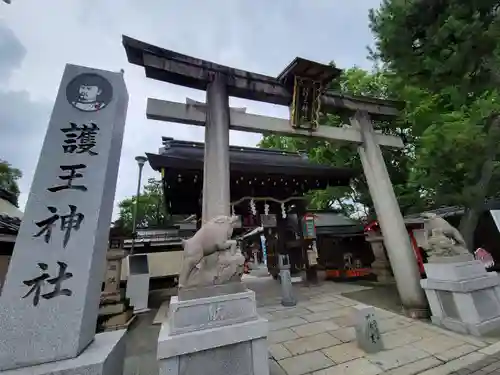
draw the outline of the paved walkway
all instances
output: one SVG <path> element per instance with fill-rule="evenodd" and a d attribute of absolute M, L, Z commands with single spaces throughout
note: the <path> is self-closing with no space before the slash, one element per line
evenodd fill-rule
<path fill-rule="evenodd" d="M 420 373 L 427 375 L 464 374 L 484 374 L 494 370 L 500 350 L 500 344 L 492 339 L 480 339 L 447 331 L 423 322 L 413 320 L 380 308 L 376 310 L 385 350 L 375 354 L 367 354 L 356 347 L 352 318 L 353 306 L 360 303 L 341 294 L 366 291 L 370 288 L 353 284 L 325 282 L 317 286 L 306 287 L 301 285 L 293 285 L 299 303 L 295 307 L 287 308 L 280 305 L 280 284 L 268 278 L 246 280 L 247 286 L 256 292 L 259 313 L 269 320 L 270 330 L 268 338 L 270 371 L 271 375 L 302 375 L 306 374 L 323 375 L 376 375 L 380 374 L 399 375 L 408 375 Z M 160 326 L 152 324 L 154 312 L 142 317 L 129 333 L 125 375 L 156 375 L 158 371 L 155 358 L 156 340 Z M 484 360 L 484 366 L 478 364 L 468 367 L 479 360 Z M 480 367 L 482 372 L 476 372 Z"/>
<path fill-rule="evenodd" d="M 399 375 L 409 375 L 423 372 L 427 375 L 447 374 L 487 356 L 482 351 L 489 347 L 492 341 L 457 334 L 380 309 L 376 309 L 385 350 L 375 354 L 368 354 L 357 348 L 352 319 L 353 310 L 352 306 L 358 302 L 333 293 L 322 293 L 321 296 L 314 297 L 292 309 L 283 309 L 278 306 L 262 307 L 261 311 L 270 321 L 270 330 L 269 339 L 273 370 L 272 375 L 300 375 L 312 373 L 316 375 L 359 374 L 370 375 L 384 374 Z"/>
<path fill-rule="evenodd" d="M 500 374 L 500 354 L 495 354 L 487 357 L 475 363 L 465 367 L 461 369 L 450 373 L 452 375 L 473 375 Z"/>

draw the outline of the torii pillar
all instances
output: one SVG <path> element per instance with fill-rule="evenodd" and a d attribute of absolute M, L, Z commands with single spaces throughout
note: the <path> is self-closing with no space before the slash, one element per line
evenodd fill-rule
<path fill-rule="evenodd" d="M 206 93 L 207 103 L 207 108 L 205 132 L 205 139 L 202 205 L 202 222 L 205 222 L 219 215 L 230 216 L 230 178 L 229 155 L 229 99 L 224 75 L 218 74 L 214 74 L 212 80 L 208 85 Z"/>

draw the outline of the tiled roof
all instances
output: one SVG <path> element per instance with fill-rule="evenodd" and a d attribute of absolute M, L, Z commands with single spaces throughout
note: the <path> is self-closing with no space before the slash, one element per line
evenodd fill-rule
<path fill-rule="evenodd" d="M 17 234 L 21 223 L 21 219 L 4 215 L 0 215 L 0 234 L 18 235 Z"/>
<path fill-rule="evenodd" d="M 425 211 L 426 212 L 434 213 L 439 216 L 446 218 L 452 216 L 463 215 L 464 212 L 464 208 L 459 206 L 449 206 L 447 207 L 441 207 L 433 210 Z M 490 210 L 495 210 L 500 209 L 500 199 L 497 198 L 487 199 L 483 208 L 485 211 Z M 418 219 L 420 218 L 420 213 L 416 213 L 418 214 L 413 214 L 405 216 L 405 220 Z"/>

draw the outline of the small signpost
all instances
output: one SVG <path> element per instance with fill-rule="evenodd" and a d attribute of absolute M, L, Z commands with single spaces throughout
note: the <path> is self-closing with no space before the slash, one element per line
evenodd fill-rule
<path fill-rule="evenodd" d="M 355 327 L 356 337 L 359 348 L 368 353 L 375 353 L 384 349 L 381 335 L 375 314 L 375 310 L 373 307 L 364 305 L 353 306 L 356 311 L 355 316 Z"/>
<path fill-rule="evenodd" d="M 316 238 L 316 234 L 315 219 L 314 215 L 308 213 L 303 216 L 302 223 L 303 229 L 302 227 L 303 233 L 304 240 L 305 239 L 314 239 Z"/>
<path fill-rule="evenodd" d="M 280 277 L 282 293 L 282 297 L 281 304 L 284 306 L 295 306 L 297 302 L 293 294 L 292 283 L 290 269 L 290 265 L 289 256 L 286 254 L 279 254 L 279 263 Z"/>
<path fill-rule="evenodd" d="M 276 214 L 270 214 L 264 215 L 266 214 L 262 214 L 260 215 L 261 221 L 261 226 L 264 228 L 273 228 L 277 226 L 277 219 Z"/>

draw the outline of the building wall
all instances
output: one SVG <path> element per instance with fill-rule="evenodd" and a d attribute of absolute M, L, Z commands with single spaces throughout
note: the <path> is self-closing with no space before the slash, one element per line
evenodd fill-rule
<path fill-rule="evenodd" d="M 22 218 L 23 216 L 23 212 L 18 209 L 18 208 L 8 201 L 1 198 L 0 199 L 0 215 L 6 215 L 14 217 Z"/>
<path fill-rule="evenodd" d="M 0 291 L 1 291 L 3 284 L 5 280 L 8 268 L 10 261 L 11 256 L 9 255 L 0 255 Z"/>
<path fill-rule="evenodd" d="M 348 236 L 338 237 L 334 235 L 327 235 L 323 234 L 318 236 L 317 244 L 318 246 L 319 259 L 318 260 L 321 265 L 327 268 L 343 269 L 345 261 L 344 255 L 351 254 L 353 259 L 359 259 L 362 263 L 363 267 L 370 267 L 374 260 L 373 253 L 369 244 L 366 240 L 364 236 Z"/>

